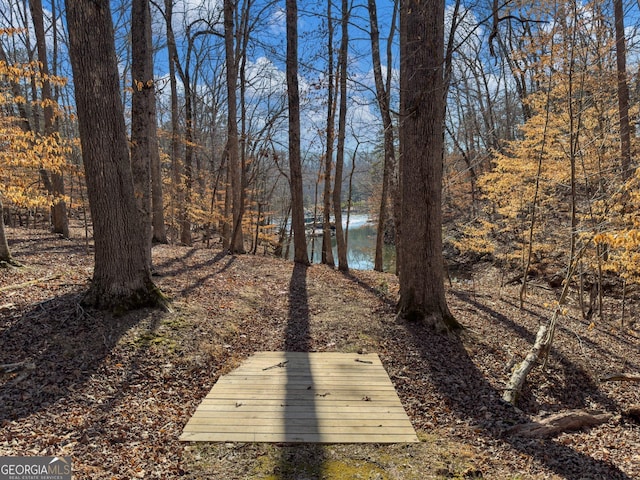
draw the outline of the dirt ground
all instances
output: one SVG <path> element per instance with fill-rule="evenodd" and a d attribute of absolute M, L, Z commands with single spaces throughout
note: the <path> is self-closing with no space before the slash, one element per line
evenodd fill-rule
<path fill-rule="evenodd" d="M 397 283 L 394 275 L 356 271 L 346 275 L 322 266 L 296 267 L 289 261 L 261 256 L 229 256 L 216 249 L 155 246 L 156 283 L 172 300 L 172 313 L 144 310 L 118 317 L 84 308 L 79 304 L 92 274 L 92 254 L 80 236 L 68 241 L 40 231 L 9 228 L 11 252 L 25 267 L 0 269 L 0 365 L 24 361 L 29 368 L 0 375 L 0 455 L 71 455 L 75 479 L 316 479 L 411 479 L 452 478 L 524 479 L 640 479 L 640 425 L 629 409 L 640 404 L 638 383 L 598 381 L 603 375 L 621 372 L 640 373 L 640 324 L 628 322 L 636 315 L 633 304 L 625 326 L 619 325 L 619 299 L 607 298 L 607 319 L 586 323 L 578 313 L 576 293 L 560 324 L 546 370 L 538 366 L 531 374 L 516 409 L 500 400 L 513 363 L 522 360 L 533 343 L 539 324 L 547 322 L 558 291 L 533 286 L 523 309 L 519 309 L 517 286 L 501 287 L 501 273 L 486 265 L 478 267 L 471 279 L 453 279 L 447 293 L 451 310 L 466 329 L 455 338 L 394 319 Z M 422 441 L 411 445 L 190 444 L 177 441 L 183 427 L 220 375 L 230 371 L 255 350 L 285 350 L 378 352 Z M 600 426 L 541 439 L 525 438 L 509 429 L 539 416 L 574 409 L 611 413 L 611 420 Z"/>

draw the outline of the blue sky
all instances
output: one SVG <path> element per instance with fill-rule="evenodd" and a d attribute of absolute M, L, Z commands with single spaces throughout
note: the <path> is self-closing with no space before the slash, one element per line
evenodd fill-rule
<path fill-rule="evenodd" d="M 300 85 L 303 101 L 303 131 L 305 145 L 320 149 L 326 114 L 326 81 L 323 74 L 326 63 L 326 2 L 319 0 L 299 2 Z M 285 24 L 284 1 L 255 0 L 253 11 L 260 12 L 260 22 L 251 45 L 247 73 L 251 85 L 248 92 L 255 105 L 258 125 L 260 112 L 281 103 L 285 93 Z M 373 101 L 373 80 L 369 50 L 367 1 L 355 0 L 353 6 L 350 29 L 349 71 L 350 79 L 350 130 L 367 146 L 377 139 L 379 125 L 377 109 Z M 184 40 L 185 25 L 192 23 L 194 29 L 205 28 L 205 22 L 195 23 L 200 17 L 215 23 L 214 29 L 221 33 L 220 14 L 221 0 L 175 0 L 173 26 L 177 37 L 182 59 L 186 48 Z M 202 36 L 198 46 L 209 45 L 204 69 L 199 78 L 202 95 L 214 81 L 213 74 L 221 74 L 225 59 L 221 39 L 215 36 Z M 125 53 L 129 20 L 126 0 L 112 0 L 112 6 L 123 75 L 128 83 L 127 61 Z M 638 8 L 638 0 L 625 0 L 629 46 L 629 65 L 637 64 L 639 59 L 638 34 Z M 165 33 L 164 22 L 156 8 L 152 7 L 156 42 L 159 48 L 155 57 L 156 73 L 162 88 L 167 71 L 167 52 L 162 45 Z M 23 5 L 22 0 L 0 0 L 1 23 L 22 26 L 21 10 Z M 385 45 L 392 8 L 392 0 L 378 0 L 378 16 L 381 24 L 382 62 L 386 71 Z M 472 43 L 479 41 L 473 36 L 465 48 L 484 54 L 487 71 L 500 71 L 496 61 L 488 57 L 486 46 L 486 28 L 482 27 L 475 32 L 485 42 L 476 49 L 471 49 Z M 475 13 L 467 13 L 467 18 L 473 25 L 478 19 L 490 16 L 489 1 L 462 2 Z M 336 22 L 335 48 L 339 43 L 339 5 L 334 5 L 333 12 Z M 392 66 L 396 79 L 398 62 L 397 47 L 394 43 L 393 48 L 394 58 Z M 46 13 L 51 12 L 51 0 L 42 0 Z M 61 75 L 70 75 L 70 69 L 64 63 Z M 64 42 L 60 42 L 61 56 L 65 54 Z M 64 1 L 58 0 L 58 10 L 63 6 Z M 352 148 L 356 141 L 352 138 L 350 144 Z M 49 33 L 50 48 L 53 41 Z"/>

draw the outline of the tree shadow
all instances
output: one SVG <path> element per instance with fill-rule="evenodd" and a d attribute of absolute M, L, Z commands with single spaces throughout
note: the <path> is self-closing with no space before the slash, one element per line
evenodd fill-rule
<path fill-rule="evenodd" d="M 299 351 L 308 354 L 311 350 L 310 316 L 307 285 L 307 266 L 296 262 L 294 266 L 289 286 L 289 305 L 285 339 L 287 383 L 284 414 L 285 422 L 285 438 L 292 440 L 298 436 L 298 430 L 288 419 L 295 416 L 294 410 L 303 406 L 309 413 L 305 420 L 304 430 L 312 437 L 320 434 L 318 419 L 316 415 L 314 387 L 307 392 L 301 394 L 299 390 L 291 388 L 300 384 L 294 380 L 293 375 L 310 378 L 310 385 L 313 387 L 313 379 L 309 355 L 292 354 Z M 302 448 L 298 445 L 288 443 L 281 446 L 279 462 L 273 472 L 279 479 L 320 478 L 325 464 L 325 457 L 322 445 L 315 443 L 308 443 Z"/>
<path fill-rule="evenodd" d="M 187 278 L 189 283 L 179 290 L 181 296 L 187 297 L 196 290 L 201 287 L 205 286 L 207 281 L 213 279 L 230 268 L 235 262 L 237 257 L 229 254 L 225 251 L 218 252 L 215 256 L 208 256 L 204 260 L 192 263 L 188 263 L 195 255 L 198 251 L 205 252 L 211 252 L 208 250 L 191 248 L 182 258 L 172 258 L 155 266 L 155 275 L 161 279 L 164 277 L 172 278 L 183 277 L 188 273 Z M 227 257 L 227 262 L 217 270 L 211 273 L 200 276 L 195 276 L 199 272 L 207 271 L 208 268 L 219 263 Z M 172 284 L 172 286 L 182 286 L 182 284 Z"/>
<path fill-rule="evenodd" d="M 507 433 L 509 425 L 527 422 L 528 418 L 521 412 L 501 399 L 501 393 L 489 384 L 470 358 L 459 337 L 438 334 L 418 323 L 405 323 L 404 326 L 414 347 L 419 353 L 419 359 L 428 368 L 432 382 L 448 405 L 462 421 L 473 424 L 478 434 L 501 440 L 520 452 L 533 458 L 558 475 L 567 479 L 597 478 L 608 479 L 631 479 L 613 464 L 595 459 L 550 439 L 526 439 Z M 491 413 L 491 418 L 487 420 L 486 413 Z"/>
<path fill-rule="evenodd" d="M 633 341 L 626 337 L 622 336 L 622 332 L 619 331 L 614 334 L 608 329 L 600 328 L 599 333 L 608 337 L 613 341 L 619 342 L 631 347 L 635 346 L 635 336 Z M 574 316 L 573 320 L 585 328 L 589 328 L 590 320 L 586 320 L 580 317 L 576 318 Z M 548 321 L 548 317 L 543 317 L 538 313 L 530 309 L 525 308 L 522 310 L 545 321 Z M 519 307 L 513 302 L 505 299 L 500 300 L 509 306 L 519 309 Z M 560 324 L 559 328 L 570 333 L 574 333 Z M 589 339 L 582 339 L 583 342 L 592 343 Z M 600 321 L 600 323 L 612 323 L 607 321 Z M 598 346 L 594 344 L 594 348 L 598 348 Z M 608 355 L 612 353 L 607 351 Z M 619 329 L 619 326 L 615 327 Z"/>
<path fill-rule="evenodd" d="M 595 459 L 550 439 L 529 439 L 510 434 L 509 429 L 512 425 L 528 422 L 529 418 L 523 412 L 502 400 L 500 391 L 490 384 L 469 356 L 460 337 L 438 333 L 420 323 L 400 322 L 400 327 L 406 331 L 406 340 L 388 339 L 399 348 L 408 348 L 417 353 L 410 359 L 419 361 L 426 369 L 429 380 L 436 388 L 442 400 L 461 422 L 472 426 L 477 435 L 508 444 L 521 453 L 529 456 L 556 474 L 567 479 L 599 478 L 611 480 L 616 479 L 630 480 L 630 477 L 613 464 Z M 462 297 L 461 301 L 467 302 L 475 308 L 483 310 L 526 338 L 532 338 L 531 334 L 502 315 L 475 301 Z M 565 365 L 576 374 L 586 376 L 585 372 L 572 365 Z M 602 395 L 601 401 L 613 407 L 614 402 Z M 355 282 L 370 292 L 372 287 L 362 285 L 361 280 Z M 430 400 L 425 398 L 422 403 L 428 404 Z M 402 345 L 405 340 L 408 344 Z"/>
<path fill-rule="evenodd" d="M 27 362 L 33 366 L 22 375 L 18 374 L 0 376 L 0 423 L 23 418 L 49 407 L 61 399 L 69 397 L 83 386 L 101 367 L 112 350 L 127 331 L 142 321 L 149 321 L 150 330 L 156 329 L 165 313 L 158 310 L 140 310 L 115 318 L 110 314 L 85 310 L 80 307 L 81 294 L 68 294 L 36 304 L 29 310 L 8 322 L 8 327 L 0 332 L 0 363 Z"/>
<path fill-rule="evenodd" d="M 589 400 L 595 400 L 611 411 L 619 410 L 617 403 L 602 393 L 589 374 L 580 366 L 576 364 L 552 346 L 549 355 L 550 360 L 560 369 L 564 377 L 576 383 L 581 388 L 569 388 L 565 385 L 557 384 L 551 385 L 549 393 L 565 408 L 584 408 L 588 406 Z M 463 292 L 453 291 L 452 294 L 462 301 L 472 306 L 479 311 L 498 321 L 502 326 L 511 330 L 524 339 L 531 345 L 535 342 L 536 332 L 531 332 L 523 326 L 516 323 L 503 314 L 471 298 Z M 534 399 L 522 397 L 521 404 L 528 402 L 523 407 L 528 411 L 536 411 L 541 407 L 535 404 Z M 543 321 L 547 320 L 529 309 L 530 313 Z M 521 352 L 523 358 L 528 352 Z M 561 325 L 559 329 L 567 331 Z"/>

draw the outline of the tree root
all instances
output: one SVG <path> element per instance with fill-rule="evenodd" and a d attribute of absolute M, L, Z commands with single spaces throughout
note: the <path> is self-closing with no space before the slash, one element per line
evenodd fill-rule
<path fill-rule="evenodd" d="M 0 260 L 0 268 L 7 268 L 14 267 L 19 268 L 24 266 L 21 263 L 14 259 L 10 257 L 11 258 L 7 259 Z"/>
<path fill-rule="evenodd" d="M 143 308 L 157 308 L 166 312 L 171 312 L 170 301 L 153 282 L 149 281 L 144 287 L 132 291 L 127 294 L 116 295 L 110 294 L 94 285 L 92 285 L 81 301 L 81 305 L 103 310 L 111 310 L 115 316 L 120 316 L 130 311 Z"/>

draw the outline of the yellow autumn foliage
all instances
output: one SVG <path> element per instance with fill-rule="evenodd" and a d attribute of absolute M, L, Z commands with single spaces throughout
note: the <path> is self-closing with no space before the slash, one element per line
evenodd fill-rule
<path fill-rule="evenodd" d="M 519 138 L 501 145 L 500 150 L 493 153 L 491 169 L 479 177 L 478 184 L 484 203 L 483 218 L 468 229 L 460 243 L 481 252 L 493 249 L 505 258 L 524 262 L 529 246 L 529 232 L 533 227 L 532 248 L 534 257 L 541 259 L 564 255 L 567 262 L 572 231 L 571 212 L 575 207 L 576 228 L 573 232 L 578 242 L 590 244 L 585 254 L 586 265 L 595 271 L 599 266 L 628 280 L 640 280 L 640 177 L 638 173 L 626 183 L 622 177 L 620 165 L 620 145 L 614 39 L 604 30 L 598 30 L 598 21 L 578 22 L 555 15 L 556 23 L 528 38 L 528 44 L 513 55 L 535 60 L 525 73 L 536 80 L 538 88 L 524 100 L 531 114 L 521 127 Z M 578 6 L 586 16 L 595 4 L 587 2 Z M 630 117 L 639 118 L 638 105 L 631 105 Z"/>
<path fill-rule="evenodd" d="M 40 176 L 43 170 L 60 174 L 64 172 L 67 165 L 67 158 L 71 151 L 71 145 L 57 133 L 45 136 L 37 134 L 23 127 L 23 119 L 7 114 L 0 116 L 0 191 L 6 206 L 12 205 L 29 209 L 50 206 L 55 200 L 46 192 Z M 12 83 L 34 80 L 35 86 L 41 86 L 45 78 L 39 73 L 39 66 L 36 62 L 10 65 L 0 61 L 0 110 L 4 112 L 13 112 L 18 104 L 24 104 L 28 101 L 23 96 L 14 96 L 10 87 Z M 55 102 L 47 101 L 34 101 L 28 106 L 35 108 L 53 107 L 54 115 L 60 115 L 60 110 Z M 61 77 L 47 76 L 46 80 L 53 84 L 63 85 L 65 81 Z M 0 34 L 7 33 L 4 29 Z"/>

